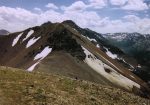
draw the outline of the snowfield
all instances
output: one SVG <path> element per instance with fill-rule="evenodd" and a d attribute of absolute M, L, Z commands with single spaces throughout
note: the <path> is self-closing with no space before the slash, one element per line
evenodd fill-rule
<path fill-rule="evenodd" d="M 23 40 L 24 41 L 28 39 L 34 32 L 34 30 L 30 30 L 26 36 Z"/>
<path fill-rule="evenodd" d="M 20 33 L 13 41 L 12 46 L 15 46 L 19 40 L 23 33 Z"/>
<path fill-rule="evenodd" d="M 29 71 L 33 71 L 34 69 L 40 62 L 36 62 L 36 63 L 32 65 L 32 66 L 27 69 Z"/>
<path fill-rule="evenodd" d="M 116 59 L 117 57 L 117 55 L 112 53 L 113 52 L 110 52 L 105 46 L 106 52 L 106 54 L 113 59 Z"/>
<path fill-rule="evenodd" d="M 97 42 L 96 39 L 91 38 L 87 37 L 88 40 L 91 41 Z"/>
<path fill-rule="evenodd" d="M 100 48 L 100 45 L 98 44 L 95 46 L 98 48 Z"/>
<path fill-rule="evenodd" d="M 115 70 L 101 61 L 102 60 L 97 59 L 93 54 L 89 52 L 86 48 L 82 47 L 84 51 L 84 52 L 86 55 L 86 57 L 84 61 L 86 63 L 94 70 L 104 77 L 108 80 L 114 84 L 115 84 L 120 87 L 122 87 L 130 91 L 132 91 L 132 89 L 134 86 L 138 88 L 140 88 L 140 85 L 131 80 L 119 73 Z"/>
<path fill-rule="evenodd" d="M 134 68 L 134 66 L 128 63 L 122 58 L 117 58 L 118 60 L 122 60 L 123 62 L 131 67 L 131 68 L 133 68 L 128 70 L 133 71 L 132 69 L 135 69 Z"/>
<path fill-rule="evenodd" d="M 26 70 L 31 71 L 35 70 L 34 69 L 40 62 L 42 60 L 47 56 L 49 55 L 47 54 L 50 54 L 52 50 L 53 49 L 48 47 L 50 46 L 45 47 L 40 53 L 38 53 L 34 58 L 34 60 L 38 60 L 38 61 Z"/>
<path fill-rule="evenodd" d="M 38 54 L 34 57 L 34 60 L 40 59 L 44 59 L 52 50 L 53 49 L 48 47 L 48 46 L 46 47 L 45 47 L 43 51 Z"/>
<path fill-rule="evenodd" d="M 111 37 L 114 39 L 118 39 L 116 40 L 121 41 L 126 38 L 127 35 L 125 34 L 122 35 L 118 36 L 120 35 L 116 36 Z"/>
<path fill-rule="evenodd" d="M 30 47 L 32 45 L 42 37 L 35 38 L 34 36 L 33 38 L 29 40 L 26 46 L 26 48 Z"/>

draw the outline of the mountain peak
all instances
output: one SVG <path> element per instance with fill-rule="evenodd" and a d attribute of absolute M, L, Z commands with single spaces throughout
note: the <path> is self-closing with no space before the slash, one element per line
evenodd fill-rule
<path fill-rule="evenodd" d="M 74 28 L 79 28 L 79 27 L 74 21 L 70 20 L 66 20 L 61 23 L 66 24 Z"/>
<path fill-rule="evenodd" d="M 71 20 L 66 20 L 62 22 L 65 23 L 75 24 L 75 22 Z"/>
<path fill-rule="evenodd" d="M 3 29 L 0 30 L 0 35 L 8 35 L 9 33 L 7 30 Z"/>
<path fill-rule="evenodd" d="M 119 65 L 120 63 L 110 57 L 111 51 L 110 49 L 113 49 L 118 52 L 120 51 L 114 47 L 110 46 L 108 42 L 99 34 L 93 31 L 81 28 L 72 21 L 68 20 L 61 23 L 54 23 L 48 22 L 36 27 L 30 28 L 24 31 L 20 32 L 13 33 L 7 36 L 0 38 L 0 64 L 4 66 L 8 66 L 12 67 L 25 69 L 29 71 L 36 70 L 49 73 L 53 73 L 60 74 L 74 78 L 78 78 L 95 82 L 102 84 L 113 86 L 120 87 L 124 89 L 135 93 L 140 95 L 144 94 L 149 92 L 149 89 L 147 85 L 142 83 L 144 82 L 135 75 L 130 72 L 126 67 Z M 145 97 L 150 97 L 146 94 Z M 121 79 L 124 78 L 124 80 Z"/>
<path fill-rule="evenodd" d="M 48 25 L 51 25 L 53 23 L 49 21 L 44 23 L 40 26 Z"/>

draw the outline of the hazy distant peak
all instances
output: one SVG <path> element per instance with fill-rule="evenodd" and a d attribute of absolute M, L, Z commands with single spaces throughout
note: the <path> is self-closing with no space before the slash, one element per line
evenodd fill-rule
<path fill-rule="evenodd" d="M 0 31 L 0 35 L 7 35 L 11 32 L 6 31 L 8 30 L 2 29 Z"/>

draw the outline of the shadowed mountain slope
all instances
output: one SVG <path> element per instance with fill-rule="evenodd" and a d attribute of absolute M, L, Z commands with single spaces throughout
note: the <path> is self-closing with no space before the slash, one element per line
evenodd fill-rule
<path fill-rule="evenodd" d="M 146 81 L 150 81 L 150 34 L 131 33 L 115 33 L 113 34 L 106 34 L 102 36 L 106 37 L 109 41 L 109 42 L 121 49 L 127 54 L 135 58 L 136 59 L 137 59 L 138 64 L 140 64 L 142 68 L 141 67 L 142 71 L 136 74 L 142 78 L 142 79 Z"/>

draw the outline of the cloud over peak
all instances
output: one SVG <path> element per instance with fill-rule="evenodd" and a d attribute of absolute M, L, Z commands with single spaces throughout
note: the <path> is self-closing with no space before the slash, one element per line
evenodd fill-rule
<path fill-rule="evenodd" d="M 127 10 L 132 10 L 137 11 L 144 10 L 148 9 L 148 5 L 146 3 L 145 4 L 143 0 L 128 0 L 127 4 L 121 8 Z"/>
<path fill-rule="evenodd" d="M 89 5 L 94 8 L 96 9 L 100 9 L 106 6 L 107 6 L 108 0 L 89 0 L 90 5 L 89 3 Z"/>
<path fill-rule="evenodd" d="M 150 33 L 150 19 L 148 16 L 142 17 L 141 18 L 138 11 L 140 10 L 140 13 L 142 10 L 144 14 L 148 14 L 150 12 L 144 12 L 142 9 L 137 9 L 133 11 L 133 7 L 137 6 L 134 5 L 138 5 L 138 7 L 138 8 L 142 8 L 139 5 L 140 5 L 145 2 L 141 0 L 91 0 L 86 1 L 88 2 L 78 1 L 74 2 L 68 6 L 62 5 L 61 9 L 56 5 L 52 3 L 48 3 L 46 6 L 46 11 L 43 4 L 44 9 L 36 7 L 31 10 L 28 10 L 24 8 L 15 8 L 3 6 L 0 7 L 0 28 L 2 29 L 6 29 L 13 32 L 18 31 L 20 31 L 30 27 L 42 24 L 45 22 L 49 21 L 54 22 L 61 22 L 65 20 L 72 20 L 77 23 L 80 27 L 87 28 L 89 28 L 98 32 L 103 33 L 125 32 L 135 32 L 146 33 Z M 109 6 L 108 5 L 110 1 L 112 7 L 114 5 L 120 7 L 119 11 L 122 11 L 118 13 L 118 9 L 116 10 L 109 10 L 112 8 L 107 8 L 110 12 L 107 13 L 111 13 L 106 15 L 102 15 L 106 12 L 108 12 L 102 8 Z M 114 15 L 125 12 L 123 11 L 127 11 L 127 13 L 124 13 L 123 15 L 118 18 L 112 18 Z M 133 6 L 132 8 L 128 9 L 125 9 L 128 5 Z M 139 4 L 132 2 L 131 4 L 131 1 L 142 1 L 137 3 Z M 131 16 L 131 13 L 130 16 L 128 12 L 133 12 Z M 112 11 L 115 14 L 109 15 L 111 14 Z M 99 8 L 96 7 L 100 4 Z M 145 5 L 147 4 L 142 4 Z"/>
<path fill-rule="evenodd" d="M 80 11 L 84 10 L 89 6 L 87 5 L 82 1 L 77 1 L 71 4 L 71 5 L 67 7 L 68 6 L 63 6 L 62 9 L 66 11 Z"/>
<path fill-rule="evenodd" d="M 110 0 L 110 3 L 113 5 L 121 6 L 125 4 L 128 0 Z"/>
<path fill-rule="evenodd" d="M 58 9 L 58 7 L 56 5 L 52 3 L 48 3 L 45 7 L 52 9 Z"/>

